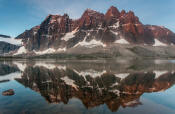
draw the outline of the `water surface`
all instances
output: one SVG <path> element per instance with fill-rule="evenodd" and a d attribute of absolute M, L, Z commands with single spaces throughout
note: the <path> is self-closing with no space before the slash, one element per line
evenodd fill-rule
<path fill-rule="evenodd" d="M 132 114 L 130 113 L 139 114 L 175 114 L 175 74 L 175 63 L 173 60 L 131 61 L 119 60 L 121 61 L 113 60 L 107 61 L 103 60 L 83 61 L 58 61 L 52 60 L 20 61 L 15 60 L 11 61 L 0 61 L 0 93 L 6 90 L 11 89 L 15 90 L 15 95 L 11 96 L 3 96 L 0 94 L 0 114 L 73 114 Z"/>

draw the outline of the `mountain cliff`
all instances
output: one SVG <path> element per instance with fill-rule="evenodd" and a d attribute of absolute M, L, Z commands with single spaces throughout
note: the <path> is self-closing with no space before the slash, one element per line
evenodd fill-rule
<path fill-rule="evenodd" d="M 16 39 L 23 39 L 23 46 L 19 54 L 28 53 L 41 54 L 56 53 L 65 52 L 71 49 L 81 47 L 92 48 L 97 47 L 101 47 L 105 48 L 114 45 L 121 45 L 119 44 L 126 45 L 136 45 L 159 46 L 169 46 L 175 44 L 175 34 L 171 31 L 166 28 L 161 26 L 149 25 L 145 25 L 140 22 L 138 17 L 132 11 L 126 12 L 125 10 L 119 11 L 116 7 L 112 6 L 108 10 L 105 14 L 89 9 L 87 9 L 79 19 L 74 20 L 70 18 L 67 14 L 62 15 L 51 15 L 47 16 L 45 20 L 39 25 L 34 27 L 30 30 L 27 30 L 23 33 L 16 37 Z"/>

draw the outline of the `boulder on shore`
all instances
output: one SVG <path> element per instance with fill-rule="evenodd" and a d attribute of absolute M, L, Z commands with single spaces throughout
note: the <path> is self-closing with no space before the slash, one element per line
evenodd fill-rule
<path fill-rule="evenodd" d="M 12 89 L 8 89 L 10 90 L 7 90 L 3 92 L 2 93 L 3 96 L 11 96 L 15 94 L 14 90 Z"/>

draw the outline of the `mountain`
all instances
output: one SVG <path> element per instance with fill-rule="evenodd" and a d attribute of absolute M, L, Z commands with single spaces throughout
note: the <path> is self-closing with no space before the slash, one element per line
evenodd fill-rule
<path fill-rule="evenodd" d="M 5 38 L 10 38 L 10 36 L 6 35 L 4 35 L 0 34 L 0 37 Z"/>
<path fill-rule="evenodd" d="M 22 43 L 22 40 L 20 39 L 11 38 L 10 36 L 4 35 L 0 35 L 0 55 L 3 54 L 7 54 L 8 53 L 16 50 L 19 49 Z"/>
<path fill-rule="evenodd" d="M 20 48 L 20 46 L 14 45 L 9 43 L 3 42 L 0 41 L 0 55 L 10 53 L 12 51 L 14 51 Z"/>
<path fill-rule="evenodd" d="M 22 39 L 23 45 L 20 50 L 20 53 L 17 52 L 16 55 L 20 54 L 31 53 L 38 55 L 53 53 L 74 53 L 79 51 L 75 49 L 80 49 L 84 48 L 91 49 L 92 53 L 94 50 L 93 48 L 99 47 L 105 49 L 112 46 L 127 45 L 139 45 L 143 46 L 144 45 L 149 47 L 166 46 L 170 46 L 175 44 L 175 34 L 167 28 L 161 26 L 149 25 L 145 25 L 140 22 L 138 17 L 131 11 L 127 12 L 124 10 L 120 11 L 116 7 L 112 6 L 108 10 L 105 14 L 89 9 L 87 9 L 79 19 L 74 20 L 70 18 L 67 14 L 62 15 L 51 15 L 47 16 L 45 20 L 39 25 L 32 28 L 33 29 L 27 30 L 15 38 L 18 39 Z M 128 52 L 131 50 L 127 50 Z M 173 56 L 175 55 L 173 52 Z"/>

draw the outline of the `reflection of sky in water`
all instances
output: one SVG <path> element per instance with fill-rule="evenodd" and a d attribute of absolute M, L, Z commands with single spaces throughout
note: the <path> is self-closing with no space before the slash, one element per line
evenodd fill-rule
<path fill-rule="evenodd" d="M 115 113 L 120 114 L 129 114 L 133 113 L 138 114 L 142 113 L 143 114 L 163 114 L 167 113 L 170 114 L 174 114 L 175 112 L 174 108 L 175 104 L 174 100 L 175 98 L 175 90 L 174 92 L 175 86 L 170 89 L 165 91 L 166 92 L 150 93 L 145 93 L 140 99 L 140 100 L 143 104 L 136 107 L 130 107 L 124 108 L 120 107 L 120 109 L 116 112 L 111 112 L 106 105 L 101 105 L 93 108 L 87 109 L 85 107 L 81 102 L 81 101 L 75 98 L 71 99 L 68 104 L 58 103 L 60 104 L 50 104 L 45 101 L 43 97 L 40 96 L 40 94 L 28 88 L 26 88 L 22 85 L 15 81 L 11 81 L 9 82 L 0 84 L 0 92 L 1 92 L 7 89 L 11 89 L 11 88 L 15 90 L 15 95 L 10 97 L 7 97 L 0 95 L 0 110 L 3 112 L 11 113 L 6 110 L 8 110 L 12 111 L 14 113 L 18 113 L 27 112 L 40 114 L 55 113 L 68 114 L 66 113 L 80 114 L 84 114 L 82 113 L 89 114 L 97 113 L 102 114 L 111 114 Z"/>
<path fill-rule="evenodd" d="M 145 93 L 143 96 L 143 97 L 152 101 L 158 104 L 160 104 L 168 108 L 174 109 L 175 111 L 175 101 L 174 103 L 175 97 L 175 86 L 174 86 L 169 89 L 163 92 L 152 93 L 150 94 Z"/>
<path fill-rule="evenodd" d="M 170 60 L 171 63 L 175 63 L 175 60 Z"/>
<path fill-rule="evenodd" d="M 81 101 L 75 98 L 71 99 L 68 104 L 58 103 L 60 104 L 50 104 L 45 101 L 43 97 L 41 97 L 39 93 L 35 92 L 32 90 L 28 88 L 26 88 L 17 82 L 15 81 L 11 81 L 9 82 L 0 84 L 0 92 L 1 92 L 8 89 L 14 89 L 15 93 L 15 95 L 10 97 L 8 97 L 0 95 L 0 108 L 1 112 L 14 113 L 18 113 L 27 112 L 39 114 L 58 113 L 64 114 L 70 113 L 77 114 L 81 114 L 85 112 L 89 113 L 89 114 L 93 113 L 97 113 L 104 114 L 110 113 L 110 111 L 105 104 L 88 110 L 84 106 L 81 102 Z M 10 112 L 7 111 L 9 110 Z"/>

